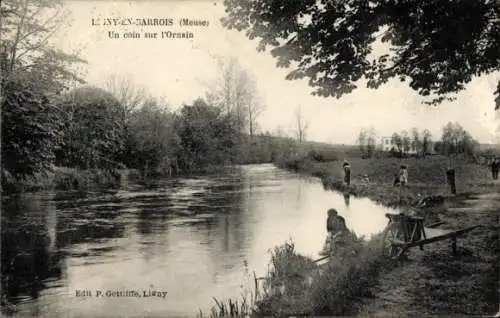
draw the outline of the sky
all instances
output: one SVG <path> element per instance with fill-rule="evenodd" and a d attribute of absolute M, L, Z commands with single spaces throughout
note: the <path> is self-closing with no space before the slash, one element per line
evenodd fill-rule
<path fill-rule="evenodd" d="M 241 32 L 224 29 L 218 21 L 225 15 L 222 0 L 141 0 L 131 1 L 69 0 L 64 3 L 69 13 L 67 22 L 52 39 L 55 44 L 66 51 L 78 51 L 80 56 L 88 61 L 85 67 L 86 79 L 89 84 L 101 86 L 110 75 L 130 77 L 139 86 L 144 87 L 155 96 L 166 98 L 173 107 L 178 107 L 199 97 L 203 97 L 210 84 L 217 80 L 219 72 L 216 56 L 235 57 L 242 67 L 256 78 L 258 91 L 265 108 L 258 121 L 261 131 L 275 131 L 279 126 L 290 134 L 294 133 L 294 110 L 301 105 L 303 115 L 309 123 L 307 138 L 311 140 L 340 144 L 354 144 L 359 130 L 374 127 L 379 136 L 389 136 L 404 129 L 429 129 L 436 140 L 440 137 L 442 127 L 450 121 L 459 123 L 482 143 L 500 143 L 500 137 L 496 129 L 500 124 L 500 116 L 494 112 L 494 98 L 492 93 L 500 77 L 500 71 L 472 81 L 465 92 L 460 93 L 455 101 L 441 104 L 437 107 L 421 104 L 422 99 L 404 83 L 394 80 L 376 90 L 361 87 L 340 99 L 311 96 L 312 89 L 305 80 L 289 81 L 284 79 L 289 70 L 277 68 L 276 61 L 269 52 L 256 52 L 256 41 L 251 41 Z M 174 26 L 102 26 L 105 18 L 172 18 Z M 195 36 L 189 39 L 144 39 L 143 32 L 168 32 L 189 31 Z M 179 27 L 180 18 L 208 21 L 208 26 Z M 133 31 L 141 34 L 142 38 L 123 38 L 123 33 Z M 120 38 L 116 39 L 108 37 L 109 30 L 121 34 Z"/>

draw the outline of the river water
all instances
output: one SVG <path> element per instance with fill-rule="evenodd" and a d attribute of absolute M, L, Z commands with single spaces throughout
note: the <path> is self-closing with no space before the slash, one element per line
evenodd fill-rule
<path fill-rule="evenodd" d="M 316 259 L 324 243 L 326 235 L 326 209 L 333 207 L 345 218 L 347 226 L 360 235 L 370 236 L 381 231 L 387 223 L 384 214 L 392 211 L 367 199 L 349 198 L 331 191 L 325 191 L 319 179 L 303 177 L 268 165 L 250 165 L 228 168 L 216 174 L 182 178 L 152 180 L 146 184 L 126 179 L 119 189 L 94 192 L 42 192 L 5 199 L 2 206 L 2 297 L 10 306 L 3 306 L 4 313 L 22 317 L 172 317 L 193 317 L 201 310 L 207 311 L 214 303 L 213 299 L 237 298 L 243 293 L 249 281 L 247 272 L 255 271 L 258 277 L 265 274 L 270 258 L 269 249 L 292 239 L 298 252 Z M 137 291 L 142 297 L 96 297 L 97 291 Z M 151 291 L 166 291 L 166 297 L 143 297 Z"/>

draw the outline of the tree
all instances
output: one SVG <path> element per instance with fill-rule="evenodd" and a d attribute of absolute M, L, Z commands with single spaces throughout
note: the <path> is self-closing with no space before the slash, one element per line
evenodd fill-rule
<path fill-rule="evenodd" d="M 391 144 L 395 146 L 396 147 L 395 151 L 396 149 L 401 157 L 403 153 L 403 143 L 402 136 L 399 134 L 395 132 L 392 136 L 391 139 Z"/>
<path fill-rule="evenodd" d="M 258 119 L 262 112 L 265 108 L 257 96 L 255 81 L 253 83 L 249 88 L 249 93 L 247 96 L 247 104 L 246 108 L 247 112 L 248 132 L 252 139 L 258 127 Z"/>
<path fill-rule="evenodd" d="M 181 169 L 189 171 L 196 169 L 202 169 L 209 165 L 220 165 L 236 161 L 236 148 L 238 140 L 238 133 L 230 115 L 224 112 L 218 107 L 208 105 L 203 99 L 198 99 L 191 105 L 184 105 L 180 112 L 178 127 L 177 129 L 182 148 L 181 159 L 179 163 Z"/>
<path fill-rule="evenodd" d="M 235 58 L 231 58 L 225 59 L 219 58 L 218 61 L 220 72 L 220 77 L 214 84 L 213 82 L 206 95 L 208 103 L 220 108 L 233 119 L 237 128 L 240 133 L 248 132 L 252 137 L 256 129 L 258 118 L 264 108 L 258 95 L 258 91 L 255 79 L 250 75 L 248 71 L 244 70 Z"/>
<path fill-rule="evenodd" d="M 421 138 L 420 133 L 417 128 L 413 128 L 411 132 L 412 133 L 411 144 L 412 149 L 414 149 L 418 155 L 423 153 L 422 146 L 422 142 Z"/>
<path fill-rule="evenodd" d="M 124 144 L 123 127 L 121 120 L 121 105 L 111 94 L 101 89 L 89 86 L 85 86 L 73 90 L 62 96 L 59 106 L 64 113 L 64 144 L 58 153 L 57 160 L 59 164 L 70 167 L 91 168 L 111 168 L 116 167 L 116 162 Z"/>
<path fill-rule="evenodd" d="M 409 151 L 411 147 L 411 140 L 409 136 L 408 131 L 404 130 L 401 132 L 401 136 L 402 146 L 404 154 L 407 154 Z"/>
<path fill-rule="evenodd" d="M 296 108 L 295 113 L 295 117 L 296 131 L 297 139 L 299 143 L 300 144 L 306 140 L 307 132 L 307 131 L 309 127 L 309 122 L 305 119 L 303 114 L 301 105 L 300 105 Z"/>
<path fill-rule="evenodd" d="M 363 129 L 362 129 L 359 134 L 357 139 L 357 143 L 359 147 L 361 154 L 362 158 L 363 157 L 365 156 L 367 139 L 367 132 Z"/>
<path fill-rule="evenodd" d="M 4 109 L 1 129 L 3 138 L 2 142 L 1 157 L 7 159 L 2 162 L 2 172 L 12 176 L 16 179 L 23 179 L 28 176 L 37 173 L 45 172 L 50 169 L 55 157 L 55 151 L 60 147 L 62 136 L 62 130 L 60 112 L 52 104 L 48 98 L 44 95 L 32 90 L 31 81 L 19 81 L 9 80 L 5 86 L 2 108 Z"/>
<path fill-rule="evenodd" d="M 374 128 L 372 127 L 370 127 L 367 140 L 367 148 L 366 146 L 367 151 L 367 155 L 370 159 L 372 157 L 375 151 L 376 145 L 376 132 Z"/>
<path fill-rule="evenodd" d="M 2 34 L 2 39 L 0 47 L 0 61 L 2 72 L 2 90 L 7 82 L 23 73 L 32 74 L 38 89 L 54 93 L 58 93 L 67 88 L 70 82 L 84 82 L 72 66 L 76 63 L 85 62 L 73 54 L 68 54 L 61 51 L 49 44 L 49 40 L 65 19 L 65 15 L 62 9 L 62 1 L 56 0 L 4 0 L 1 5 L 2 24 L 0 30 Z"/>
<path fill-rule="evenodd" d="M 425 129 L 422 134 L 422 154 L 424 158 L 428 153 L 432 152 L 431 151 L 432 143 L 432 136 L 429 130 L 427 129 Z"/>
<path fill-rule="evenodd" d="M 178 171 L 178 167 L 179 155 L 182 151 L 181 142 L 175 130 L 177 117 L 163 104 L 161 100 L 150 97 L 142 102 L 142 107 L 134 110 L 131 114 L 128 124 L 128 131 L 126 152 L 124 157 L 128 166 L 135 168 L 141 169 L 145 175 L 152 171 L 162 173 L 171 174 Z"/>
<path fill-rule="evenodd" d="M 463 154 L 470 158 L 474 156 L 478 143 L 460 124 L 450 122 L 443 127 L 443 131 L 441 139 L 442 145 L 442 152 L 450 158 L 450 166 L 454 166 L 454 160 L 459 154 Z"/>
<path fill-rule="evenodd" d="M 477 143 L 470 135 L 460 124 L 450 122 L 444 126 L 440 144 L 436 144 L 444 154 L 448 156 L 449 160 L 449 167 L 447 171 L 447 177 L 452 193 L 456 195 L 455 178 L 456 159 L 459 153 L 463 153 L 467 156 L 473 156 Z"/>
<path fill-rule="evenodd" d="M 83 82 L 78 71 L 73 68 L 76 63 L 85 62 L 73 54 L 67 54 L 50 45 L 48 41 L 63 20 L 62 1 L 36 0 L 4 0 L 0 6 L 2 22 L 0 26 L 2 37 L 0 45 L 1 119 L 0 123 L 2 133 L 1 138 L 2 158 L 9 158 L 9 162 L 0 162 L 3 174 L 13 173 L 19 178 L 24 178 L 33 173 L 47 171 L 52 165 L 55 156 L 54 154 L 61 140 L 60 112 L 54 105 L 55 96 L 75 82 Z"/>
<path fill-rule="evenodd" d="M 439 103 L 465 87 L 474 77 L 497 71 L 500 67 L 500 19 L 499 0 L 470 0 L 410 1 L 380 0 L 366 1 L 352 0 L 340 1 L 224 0 L 227 17 L 222 18 L 223 27 L 245 32 L 249 39 L 259 39 L 258 50 L 262 51 L 271 46 L 271 54 L 277 58 L 277 67 L 293 67 L 286 78 L 290 80 L 309 78 L 309 85 L 316 88 L 315 95 L 340 97 L 356 89 L 358 80 L 365 78 L 368 88 L 377 88 L 392 78 L 408 81 L 410 87 L 421 95 L 430 97 L 430 103 Z M 391 46 L 391 54 L 383 54 L 372 60 L 374 45 L 381 41 Z M 497 100 L 496 109 L 499 105 L 500 88 L 496 92 Z"/>
<path fill-rule="evenodd" d="M 375 151 L 376 147 L 376 133 L 374 128 L 371 126 L 368 130 L 362 129 L 359 134 L 357 139 L 357 143 L 360 149 L 361 154 L 363 158 L 371 158 L 373 155 Z"/>
<path fill-rule="evenodd" d="M 145 102 L 148 97 L 148 95 L 145 89 L 136 85 L 133 81 L 131 76 L 123 76 L 115 74 L 110 76 L 109 76 L 104 85 L 105 90 L 111 93 L 119 102 L 122 107 L 122 120 L 124 125 L 126 125 L 129 119 L 132 112 L 139 107 Z M 149 101 L 151 101 L 151 97 L 149 97 Z"/>

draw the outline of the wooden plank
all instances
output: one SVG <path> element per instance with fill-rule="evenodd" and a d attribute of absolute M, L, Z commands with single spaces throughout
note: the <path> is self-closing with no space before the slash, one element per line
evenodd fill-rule
<path fill-rule="evenodd" d="M 418 216 L 414 216 L 406 215 L 402 213 L 386 213 L 385 216 L 390 219 L 407 219 L 417 221 L 422 221 L 425 219 L 422 217 Z"/>
<path fill-rule="evenodd" d="M 448 239 L 456 239 L 456 237 L 463 235 L 468 232 L 472 230 L 481 226 L 482 225 L 475 225 L 477 226 L 472 226 L 464 229 L 453 231 L 446 232 L 445 234 L 439 235 L 422 240 L 421 240 L 414 242 L 404 244 L 405 248 L 410 248 L 419 245 L 423 245 L 427 244 Z"/>
<path fill-rule="evenodd" d="M 441 221 L 439 222 L 437 222 L 426 226 L 426 228 L 433 228 L 440 225 L 445 224 L 445 222 Z"/>
<path fill-rule="evenodd" d="M 329 254 L 328 256 L 325 256 L 315 260 L 312 262 L 316 263 L 326 259 L 330 258 Z"/>

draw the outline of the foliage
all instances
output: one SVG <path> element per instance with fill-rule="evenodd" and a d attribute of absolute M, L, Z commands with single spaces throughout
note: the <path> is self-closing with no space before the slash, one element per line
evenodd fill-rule
<path fill-rule="evenodd" d="M 425 129 L 424 130 L 422 133 L 422 142 L 421 140 L 422 153 L 424 157 L 432 151 L 431 147 L 432 143 L 432 136 L 429 130 Z"/>
<path fill-rule="evenodd" d="M 456 123 L 449 122 L 443 129 L 440 146 L 443 147 L 440 150 L 442 154 L 450 156 L 455 156 L 461 153 L 465 155 L 470 158 L 474 156 L 476 150 L 479 144 L 460 124 Z"/>
<path fill-rule="evenodd" d="M 171 174 L 178 171 L 178 159 L 181 149 L 180 140 L 175 130 L 175 127 L 177 118 L 175 114 L 168 110 L 164 104 L 162 106 L 161 101 L 150 99 L 144 103 L 142 107 L 131 113 L 130 119 L 127 123 L 127 134 L 123 160 L 126 165 L 133 168 L 138 168 L 148 172 L 151 170 L 157 172 Z"/>
<path fill-rule="evenodd" d="M 121 112 L 121 107 L 116 99 L 109 93 L 101 89 L 88 86 L 84 86 L 73 90 L 63 96 L 60 101 L 60 106 L 64 113 L 64 130 L 65 134 L 64 141 L 64 145 L 58 153 L 57 160 L 59 164 L 69 167 L 90 168 L 111 168 L 115 166 L 118 157 L 123 146 L 123 127 L 120 120 Z"/>
<path fill-rule="evenodd" d="M 227 28 L 245 32 L 249 39 L 259 39 L 258 49 L 262 51 L 271 46 L 271 54 L 277 58 L 277 67 L 293 67 L 287 78 L 291 80 L 309 78 L 309 85 L 316 88 L 315 94 L 322 96 L 334 96 L 338 98 L 353 91 L 357 87 L 356 82 L 362 78 L 366 79 L 368 88 L 377 88 L 392 78 L 398 78 L 402 81 L 409 81 L 409 86 L 423 96 L 430 96 L 433 103 L 441 102 L 452 94 L 464 89 L 473 77 L 497 71 L 500 66 L 500 43 L 498 35 L 500 31 L 498 1 L 486 0 L 471 1 L 461 0 L 420 1 L 416 0 L 402 1 L 388 0 L 370 1 L 350 0 L 346 1 L 238 0 L 225 0 L 226 15 L 221 22 Z M 390 47 L 390 54 L 384 54 L 373 60 L 374 46 L 381 41 Z"/>
<path fill-rule="evenodd" d="M 403 153 L 403 139 L 401 135 L 396 132 L 391 136 L 391 144 L 397 147 L 396 149 L 399 153 L 401 156 Z"/>
<path fill-rule="evenodd" d="M 301 105 L 299 105 L 295 110 L 295 124 L 297 140 L 298 140 L 299 144 L 303 143 L 306 139 L 307 135 L 307 131 L 309 127 L 309 122 L 304 116 Z"/>
<path fill-rule="evenodd" d="M 1 5 L 2 26 L 0 30 L 3 36 L 0 48 L 0 56 L 2 71 L 2 84 L 25 72 L 36 74 L 34 83 L 39 89 L 56 93 L 60 92 L 66 88 L 71 81 L 83 82 L 77 71 L 72 67 L 77 63 L 85 62 L 73 54 L 68 54 L 50 45 L 48 41 L 64 20 L 64 14 L 62 10 L 62 1 L 36 0 L 4 0 Z"/>
<path fill-rule="evenodd" d="M 200 169 L 207 165 L 221 165 L 236 161 L 236 155 L 235 151 L 239 135 L 240 135 L 229 115 L 223 114 L 219 108 L 208 105 L 202 99 L 198 99 L 191 106 L 186 105 L 181 109 L 178 126 L 178 133 L 182 148 L 181 161 L 180 163 L 181 169 L 190 171 Z"/>
<path fill-rule="evenodd" d="M 6 179 L 2 177 L 2 187 L 5 188 L 10 181 L 16 180 L 22 183 L 29 179 L 37 178 L 51 169 L 55 157 L 55 153 L 61 142 L 61 113 L 54 106 L 54 97 L 67 87 L 71 81 L 83 82 L 72 66 L 83 61 L 73 54 L 67 54 L 49 45 L 48 41 L 61 22 L 61 1 L 35 0 L 4 0 L 0 5 L 2 21 L 0 28 L 2 36 L 0 47 L 1 104 L 2 110 L 1 118 L 2 134 L 2 176 L 10 176 Z"/>
<path fill-rule="evenodd" d="M 2 107 L 2 152 L 3 164 L 2 168 L 9 172 L 16 179 L 22 179 L 29 175 L 50 170 L 55 158 L 55 153 L 62 140 L 60 114 L 50 101 L 47 96 L 32 89 L 31 80 L 10 80 L 5 86 Z"/>
<path fill-rule="evenodd" d="M 231 118 L 238 132 L 243 133 L 247 133 L 253 138 L 257 128 L 257 120 L 264 108 L 264 106 L 261 102 L 257 87 L 256 80 L 248 71 L 244 69 L 235 58 L 230 58 L 224 61 L 222 58 L 218 57 L 220 72 L 220 76 L 212 85 L 206 95 L 208 104 L 218 107 L 227 115 Z"/>
<path fill-rule="evenodd" d="M 350 232 L 340 246 L 336 247 L 328 264 L 324 265 L 322 271 L 314 261 L 297 253 L 292 240 L 273 249 L 271 256 L 271 266 L 266 276 L 262 297 L 257 303 L 256 312 L 261 316 L 327 315 L 344 316 L 352 313 L 353 302 L 358 298 L 367 295 L 367 287 L 374 283 L 377 274 L 381 272 L 380 268 L 383 263 L 382 256 L 379 249 L 380 243 L 377 239 L 367 242 Z"/>
<path fill-rule="evenodd" d="M 411 140 L 407 130 L 403 130 L 401 133 L 401 140 L 403 151 L 405 154 L 409 152 L 411 145 Z"/>
<path fill-rule="evenodd" d="M 401 157 L 410 153 L 410 150 L 418 156 L 422 156 L 425 157 L 425 155 L 431 153 L 432 137 L 430 133 L 427 129 L 423 130 L 421 134 L 417 128 L 413 128 L 410 133 L 406 130 L 404 130 L 400 133 L 394 132 L 391 138 L 391 145 L 393 145 L 393 149 L 390 149 L 394 156 Z"/>
<path fill-rule="evenodd" d="M 367 134 L 365 130 L 361 130 L 359 134 L 357 139 L 357 143 L 359 146 L 360 150 L 362 154 L 363 155 L 364 155 L 366 150 Z"/>
<path fill-rule="evenodd" d="M 363 158 L 369 158 L 373 157 L 374 154 L 376 149 L 376 133 L 374 128 L 370 127 L 368 131 L 364 129 L 361 130 L 358 136 L 357 141 L 361 154 Z"/>

